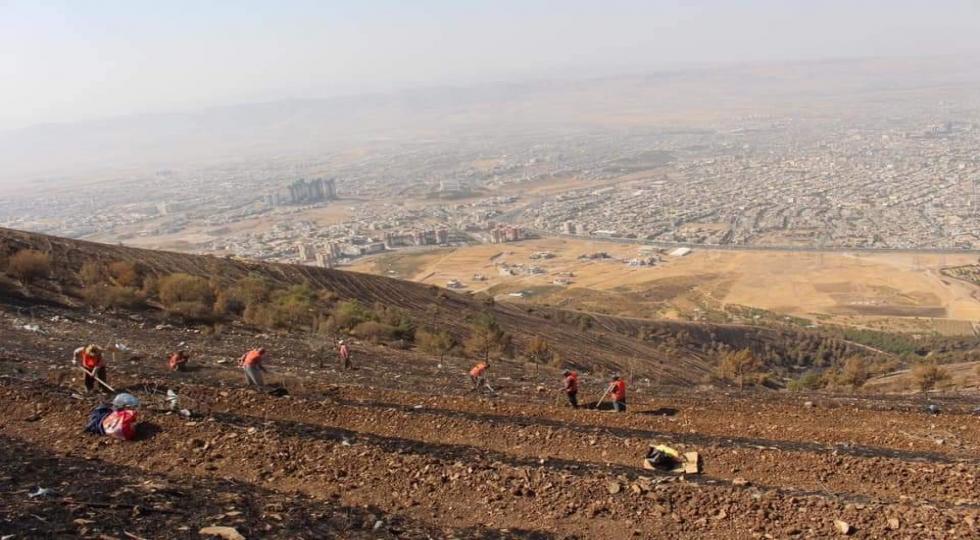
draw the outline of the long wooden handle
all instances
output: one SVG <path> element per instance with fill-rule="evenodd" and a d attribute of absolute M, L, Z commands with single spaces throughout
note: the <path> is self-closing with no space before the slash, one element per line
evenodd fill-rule
<path fill-rule="evenodd" d="M 83 366 L 77 366 L 85 373 L 93 378 L 107 389 L 112 392 L 116 392 L 112 387 L 95 375 L 94 369 L 90 372 Z"/>

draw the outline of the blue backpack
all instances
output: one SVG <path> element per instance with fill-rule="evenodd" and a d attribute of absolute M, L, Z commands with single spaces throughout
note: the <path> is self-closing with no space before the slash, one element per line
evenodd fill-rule
<path fill-rule="evenodd" d="M 88 422 L 85 427 L 84 431 L 100 435 L 105 435 L 102 423 L 106 416 L 107 416 L 113 412 L 111 406 L 106 405 L 102 405 L 92 411 L 89 416 Z"/>

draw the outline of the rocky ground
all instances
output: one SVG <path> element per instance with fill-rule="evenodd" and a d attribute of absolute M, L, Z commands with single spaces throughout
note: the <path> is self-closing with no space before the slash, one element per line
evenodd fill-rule
<path fill-rule="evenodd" d="M 233 325 L 218 335 L 146 321 L 36 308 L 32 313 L 0 312 L 0 443 L 0 538 L 200 538 L 203 527 L 230 527 L 246 538 L 824 538 L 834 536 L 909 538 L 977 538 L 980 531 L 980 418 L 969 413 L 978 404 L 965 398 L 933 399 L 943 412 L 926 414 L 922 398 L 741 393 L 660 387 L 653 381 L 634 381 L 629 414 L 563 407 L 557 391 L 561 379 L 554 369 L 500 361 L 491 367 L 496 395 L 476 395 L 466 387 L 467 360 L 430 358 L 409 352 L 355 344 L 355 371 L 338 371 L 332 353 L 318 359 L 301 336 L 260 335 Z M 69 363 L 72 349 L 87 342 L 123 344 L 127 350 L 110 359 L 110 385 L 136 393 L 144 402 L 140 440 L 122 443 L 81 433 L 88 413 L 102 398 L 80 394 L 81 380 Z M 641 457 L 652 442 L 701 453 L 703 473 L 685 476 L 643 470 Z M 257 343 L 271 350 L 269 382 L 289 391 L 280 398 L 246 389 L 234 359 Z M 166 372 L 164 356 L 182 341 L 193 353 L 193 370 L 178 374 Z M 164 410 L 163 392 L 175 389 L 194 416 L 189 418 Z M 596 401 L 604 384 L 599 375 L 583 374 L 583 401 Z"/>

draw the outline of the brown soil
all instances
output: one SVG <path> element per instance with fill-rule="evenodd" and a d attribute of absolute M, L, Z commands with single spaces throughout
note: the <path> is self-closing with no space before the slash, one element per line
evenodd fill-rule
<path fill-rule="evenodd" d="M 632 382 L 629 414 L 561 407 L 556 391 L 560 378 L 555 370 L 505 361 L 491 366 L 496 395 L 473 395 L 467 387 L 464 358 L 439 359 L 355 343 L 355 371 L 339 371 L 332 356 L 312 359 L 300 337 L 264 336 L 234 325 L 216 337 L 152 322 L 35 306 L 32 316 L 11 310 L 0 313 L 0 447 L 0 534 L 18 537 L 147 538 L 199 538 L 198 529 L 213 525 L 234 527 L 247 538 L 681 538 L 825 538 L 837 535 L 834 519 L 849 523 L 854 537 L 975 538 L 980 532 L 980 418 L 968 414 L 974 404 L 954 399 L 939 400 L 943 413 L 928 416 L 917 399 L 873 396 L 792 396 L 777 393 L 731 394 L 660 387 L 641 379 Z M 135 392 L 144 401 L 140 439 L 125 443 L 81 433 L 87 414 L 101 398 L 79 394 L 80 382 L 68 363 L 72 348 L 87 341 L 125 344 L 133 350 L 110 361 L 110 384 Z M 647 445 L 656 441 L 702 453 L 704 474 L 685 477 L 643 470 L 639 465 Z M 269 381 L 289 390 L 288 398 L 246 390 L 233 359 L 258 342 L 271 351 Z M 191 372 L 166 372 L 163 353 L 183 341 L 193 353 Z M 175 388 L 195 414 L 190 420 L 161 409 L 164 389 Z M 583 373 L 582 401 L 596 401 L 605 381 Z M 28 497 L 38 486 L 54 489 L 49 496 Z"/>

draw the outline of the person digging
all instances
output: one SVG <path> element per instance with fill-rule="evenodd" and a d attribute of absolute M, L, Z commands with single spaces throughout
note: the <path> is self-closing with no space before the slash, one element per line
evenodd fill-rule
<path fill-rule="evenodd" d="M 91 393 L 98 382 L 102 391 L 108 393 L 114 390 L 107 384 L 107 372 L 102 349 L 93 343 L 89 345 L 75 349 L 73 354 L 72 365 L 78 365 L 85 372 L 84 381 L 84 385 L 87 393 Z"/>
<path fill-rule="evenodd" d="M 168 358 L 168 366 L 171 371 L 178 371 L 182 372 L 186 370 L 190 355 L 184 350 L 178 350 L 178 351 L 171 353 Z"/>
<path fill-rule="evenodd" d="M 613 403 L 613 409 L 617 412 L 626 412 L 626 384 L 619 375 L 613 375 L 610 380 L 610 383 L 605 393 L 596 405 L 596 408 L 599 408 L 606 395 L 611 395 Z"/>
<path fill-rule="evenodd" d="M 247 384 L 253 385 L 260 390 L 264 389 L 263 373 L 268 372 L 263 364 L 266 351 L 263 346 L 249 351 L 242 356 L 239 361 L 239 366 L 243 368 Z"/>
<path fill-rule="evenodd" d="M 489 367 L 489 364 L 484 362 L 478 362 L 469 372 L 470 379 L 472 384 L 472 391 L 479 392 L 484 387 L 485 387 L 492 392 L 494 391 L 487 381 L 486 372 Z"/>
<path fill-rule="evenodd" d="M 577 373 L 566 369 L 563 373 L 564 383 L 563 391 L 567 397 L 569 403 L 573 408 L 577 409 L 579 405 L 577 400 L 578 384 Z"/>

